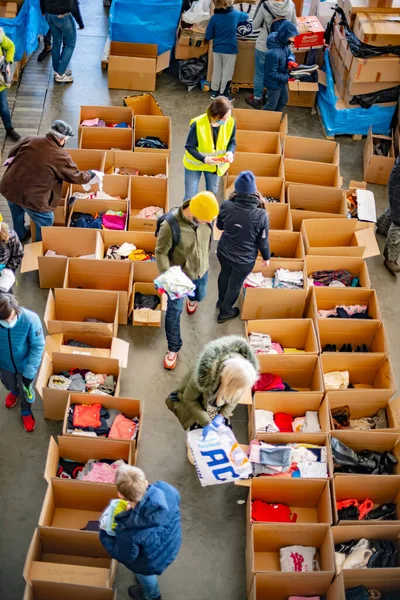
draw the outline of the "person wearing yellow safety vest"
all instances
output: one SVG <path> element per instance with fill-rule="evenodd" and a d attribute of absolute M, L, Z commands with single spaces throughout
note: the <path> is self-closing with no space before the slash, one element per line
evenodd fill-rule
<path fill-rule="evenodd" d="M 197 117 L 191 121 L 191 125 L 185 146 L 185 154 L 183 160 L 185 171 L 185 190 L 184 201 L 190 199 L 198 193 L 199 180 L 204 172 L 206 190 L 217 194 L 220 177 L 225 174 L 233 160 L 236 146 L 236 127 L 232 112 L 231 104 L 225 97 L 219 97 L 209 105 L 206 113 Z"/>

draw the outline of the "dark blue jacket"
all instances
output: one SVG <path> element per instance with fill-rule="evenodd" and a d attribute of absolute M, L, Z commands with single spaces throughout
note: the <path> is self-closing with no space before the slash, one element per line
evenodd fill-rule
<path fill-rule="evenodd" d="M 144 497 L 133 509 L 119 513 L 115 518 L 117 522 L 116 536 L 109 536 L 104 530 L 100 530 L 100 540 L 104 547 L 111 557 L 123 564 L 135 574 L 148 575 L 160 575 L 173 561 L 177 556 L 181 545 L 180 496 L 177 490 L 166 482 L 159 481 L 149 486 Z"/>
<path fill-rule="evenodd" d="M 206 40 L 213 40 L 213 52 L 228 54 L 238 54 L 238 47 L 236 35 L 236 31 L 239 23 L 248 21 L 249 14 L 235 10 L 232 6 L 226 9 L 216 9 L 208 24 L 205 35 Z"/>
<path fill-rule="evenodd" d="M 22 307 L 16 325 L 12 328 L 5 328 L 0 323 L 0 368 L 10 372 L 22 374 L 25 378 L 33 380 L 40 365 L 45 345 L 41 322 L 38 315 Z"/>
<path fill-rule="evenodd" d="M 259 207 L 259 198 L 254 195 L 236 195 L 232 199 L 222 202 L 217 220 L 217 228 L 224 231 L 218 243 L 217 253 L 223 257 L 236 263 L 244 264 L 254 262 L 257 256 L 259 250 L 263 259 L 267 261 L 270 257 L 268 234 L 269 226 L 268 215 L 265 209 Z"/>
<path fill-rule="evenodd" d="M 279 30 L 269 35 L 267 39 L 267 51 L 265 65 L 264 83 L 267 89 L 276 90 L 286 86 L 289 78 L 288 65 L 288 61 L 295 61 L 295 55 L 290 51 L 289 44 L 289 39 L 298 35 L 298 31 L 294 25 L 289 21 L 285 20 L 280 26 Z"/>

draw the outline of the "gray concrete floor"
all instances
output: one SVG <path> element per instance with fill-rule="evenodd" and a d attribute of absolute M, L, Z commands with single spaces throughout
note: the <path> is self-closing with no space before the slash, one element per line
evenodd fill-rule
<path fill-rule="evenodd" d="M 144 401 L 145 407 L 139 462 L 150 480 L 164 479 L 178 488 L 182 496 L 183 544 L 179 557 L 161 578 L 161 589 L 165 600 L 203 600 L 210 597 L 225 600 L 243 600 L 245 596 L 245 505 L 237 503 L 247 497 L 246 489 L 229 485 L 201 489 L 194 470 L 187 462 L 184 445 L 185 436 L 178 422 L 165 406 L 164 399 L 194 363 L 197 353 L 206 342 L 220 335 L 244 332 L 244 325 L 239 321 L 217 326 L 215 318 L 217 263 L 213 250 L 211 258 L 211 273 L 208 297 L 195 315 L 182 317 L 184 345 L 176 371 L 169 373 L 162 369 L 162 360 L 166 348 L 163 330 L 120 327 L 119 336 L 131 343 L 129 368 L 123 372 L 121 396 L 139 398 Z M 6 600 L 21 600 L 24 587 L 22 571 L 27 549 L 38 519 L 46 488 L 43 473 L 49 437 L 61 434 L 61 424 L 43 420 L 40 398 L 35 405 L 37 428 L 33 434 L 23 433 L 17 410 L 7 412 L 2 401 L 5 395 L 2 389 L 0 408 L 0 496 L 2 500 L 0 515 L 0 597 Z M 77 130 L 80 105 L 121 105 L 123 96 L 134 93 L 107 89 L 107 73 L 100 69 L 100 60 L 107 33 L 107 16 L 100 0 L 82 0 L 81 6 L 87 29 L 78 33 L 78 42 L 71 64 L 75 80 L 72 85 L 62 86 L 53 84 L 49 60 L 38 68 L 34 56 L 23 77 L 27 83 L 24 95 L 35 88 L 35 77 L 40 75 L 40 84 L 47 82 L 48 87 L 38 128 L 39 134 L 45 134 L 53 119 L 60 118 L 70 122 Z M 204 111 L 210 99 L 199 90 L 188 93 L 180 83 L 167 74 L 158 77 L 156 97 L 164 112 L 173 118 L 173 148 L 171 158 L 170 196 L 172 205 L 180 204 L 183 194 L 182 152 L 190 119 Z M 381 257 L 368 260 L 372 284 L 377 290 L 382 313 L 387 329 L 395 373 L 400 374 L 400 339 L 398 322 L 395 318 L 400 284 L 383 268 Z M 345 187 L 351 179 L 362 180 L 362 153 L 364 141 L 354 142 L 349 138 L 341 137 L 341 167 Z M 37 273 L 21 275 L 18 282 L 17 295 L 21 304 L 43 316 L 47 290 L 39 290 Z M 308 109 L 288 108 L 290 135 L 323 138 L 318 117 Z M 240 442 L 246 442 L 247 415 L 244 406 L 239 406 L 234 416 L 234 430 Z M 132 583 L 132 575 L 120 565 L 118 577 L 118 599 L 127 600 L 126 587 Z M 379 212 L 387 206 L 387 188 L 383 186 L 370 186 L 374 191 Z M 235 106 L 246 107 L 242 91 L 235 101 Z M 16 107 L 23 100 L 17 96 Z M 71 145 L 78 143 L 75 136 Z"/>

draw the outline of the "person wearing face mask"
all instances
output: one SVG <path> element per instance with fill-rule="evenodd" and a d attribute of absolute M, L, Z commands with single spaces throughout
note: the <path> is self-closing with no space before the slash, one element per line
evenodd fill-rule
<path fill-rule="evenodd" d="M 32 383 L 36 376 L 43 355 L 45 344 L 41 322 L 37 314 L 19 306 L 15 297 L 7 293 L 0 293 L 0 379 L 4 386 L 9 392 L 5 401 L 6 408 L 11 409 L 21 400 L 21 414 L 22 424 L 26 432 L 32 432 L 35 428 L 35 420 L 31 408 L 35 398 Z"/>
<path fill-rule="evenodd" d="M 192 119 L 185 147 L 183 162 L 185 169 L 185 190 L 184 201 L 189 199 L 198 193 L 199 182 L 202 174 L 204 174 L 206 189 L 217 195 L 220 177 L 224 175 L 233 161 L 236 144 L 236 128 L 235 121 L 232 115 L 232 105 L 225 97 L 219 97 L 210 104 L 205 114 Z"/>
<path fill-rule="evenodd" d="M 265 63 L 265 86 L 267 89 L 267 101 L 263 109 L 271 111 L 282 111 L 288 102 L 288 90 L 287 86 L 289 78 L 289 62 L 296 66 L 295 57 L 290 48 L 290 45 L 298 34 L 298 30 L 293 23 L 287 20 L 283 20 L 278 30 L 268 36 L 267 43 L 267 51 Z"/>
<path fill-rule="evenodd" d="M 94 171 L 80 171 L 64 147 L 69 137 L 74 135 L 71 126 L 61 120 L 56 120 L 52 124 L 50 129 L 46 136 L 30 136 L 25 138 L 10 150 L 7 162 L 8 166 L 0 183 L 0 193 L 4 195 L 9 205 L 13 223 L 13 227 L 21 242 L 29 237 L 29 232 L 24 223 L 26 212 L 36 226 L 36 241 L 41 241 L 41 226 L 52 226 L 54 221 L 54 212 L 61 200 L 62 185 L 64 181 L 73 184 L 84 184 L 89 182 L 95 175 Z"/>

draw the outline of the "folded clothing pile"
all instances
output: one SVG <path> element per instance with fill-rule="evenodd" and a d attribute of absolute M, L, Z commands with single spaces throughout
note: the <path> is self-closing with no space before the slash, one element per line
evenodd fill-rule
<path fill-rule="evenodd" d="M 166 271 L 158 276 L 154 281 L 156 289 L 160 291 L 160 293 L 167 293 L 171 299 L 178 299 L 187 296 L 193 296 L 195 291 L 196 287 L 193 283 L 182 270 L 180 266 L 172 266 Z"/>
<path fill-rule="evenodd" d="M 160 297 L 155 294 L 144 294 L 140 292 L 136 292 L 134 300 L 134 310 L 140 310 L 144 309 L 149 310 L 155 310 L 160 304 Z"/>
<path fill-rule="evenodd" d="M 156 149 L 168 149 L 168 145 L 162 141 L 159 137 L 153 136 L 148 136 L 140 138 L 135 145 L 136 147 Z"/>
<path fill-rule="evenodd" d="M 253 392 L 262 391 L 290 391 L 294 392 L 298 390 L 296 390 L 290 387 L 288 383 L 284 382 L 280 376 L 269 373 L 261 373 L 258 380 L 253 387 Z"/>
<path fill-rule="evenodd" d="M 80 124 L 81 127 L 99 127 L 120 128 L 132 128 L 132 126 L 125 122 L 117 123 L 107 123 L 103 120 L 99 118 L 95 118 L 93 119 L 89 119 L 83 120 Z"/>
<path fill-rule="evenodd" d="M 280 203 L 280 200 L 277 198 L 269 196 L 263 196 L 264 201 L 267 203 Z"/>
<path fill-rule="evenodd" d="M 306 350 L 300 350 L 296 348 L 286 348 L 282 347 L 280 343 L 272 342 L 271 337 L 267 334 L 255 332 L 251 332 L 249 336 L 249 342 L 251 346 L 256 354 L 283 354 L 304 353 Z"/>
<path fill-rule="evenodd" d="M 86 481 L 115 484 L 115 480 L 116 470 L 121 466 L 127 464 L 122 460 L 98 459 L 91 459 L 85 463 L 81 463 L 60 457 L 57 474 L 57 478 L 68 479 L 77 479 L 82 481 Z"/>
<path fill-rule="evenodd" d="M 353 348 L 351 343 L 345 343 L 340 347 L 339 352 L 353 352 Z M 336 344 L 326 344 L 323 349 L 322 352 L 337 352 L 337 348 Z M 365 343 L 361 345 L 357 345 L 355 349 L 354 348 L 354 352 L 360 352 L 367 353 L 369 352 L 368 348 Z"/>
<path fill-rule="evenodd" d="M 397 507 L 396 503 L 388 503 L 374 507 L 373 501 L 368 498 L 361 502 L 359 502 L 355 499 L 348 499 L 335 502 L 336 504 L 339 520 L 375 520 L 379 521 L 392 520 L 397 520 Z"/>
<path fill-rule="evenodd" d="M 136 439 L 139 428 L 139 418 L 129 419 L 120 411 L 116 409 L 106 409 L 99 402 L 91 405 L 83 405 L 75 404 L 70 406 L 68 413 L 68 427 L 67 432 L 73 434 L 106 437 L 111 439 L 130 440 Z"/>
<path fill-rule="evenodd" d="M 388 427 L 385 407 L 380 409 L 374 416 L 362 417 L 351 419 L 351 408 L 347 405 L 342 405 L 344 406 L 335 407 L 331 409 L 332 418 L 335 429 L 352 429 L 362 431 L 368 431 L 374 429 L 385 429 Z"/>
<path fill-rule="evenodd" d="M 121 200 L 121 196 L 112 196 L 108 194 L 102 190 L 98 190 L 97 192 L 76 192 L 70 197 L 75 199 L 73 200 L 88 200 L 92 199 L 101 200 Z M 69 202 L 69 204 L 73 204 L 75 202 Z"/>
<path fill-rule="evenodd" d="M 143 262 L 148 261 L 155 262 L 155 255 L 152 253 L 148 253 L 141 249 L 137 249 L 135 245 L 130 243 L 125 242 L 121 245 L 111 245 L 107 250 L 105 257 L 105 259 L 114 260 L 122 260 L 139 261 Z"/>
<path fill-rule="evenodd" d="M 279 268 L 275 273 L 273 284 L 273 288 L 296 289 L 303 289 L 304 286 L 303 271 L 290 271 L 287 269 Z"/>
<path fill-rule="evenodd" d="M 134 216 L 134 218 L 145 219 L 157 219 L 163 215 L 164 213 L 164 209 L 160 207 L 156 206 L 149 206 L 144 208 Z"/>
<path fill-rule="evenodd" d="M 345 592 L 345 600 L 400 600 L 400 584 L 398 590 L 390 592 L 382 593 L 377 589 L 367 589 L 364 585 L 360 585 L 355 587 L 346 589 Z"/>
<path fill-rule="evenodd" d="M 273 278 L 269 277 L 264 277 L 260 271 L 256 273 L 252 272 L 247 277 L 244 283 L 244 288 L 268 288 L 273 289 Z"/>
<path fill-rule="evenodd" d="M 335 472 L 345 473 L 368 474 L 376 474 L 389 475 L 394 474 L 395 467 L 398 463 L 396 456 L 388 451 L 382 452 L 372 451 L 365 449 L 360 452 L 356 452 L 341 442 L 336 437 L 331 437 L 331 446 Z"/>
<path fill-rule="evenodd" d="M 107 395 L 114 395 L 116 384 L 116 380 L 114 375 L 100 374 L 96 374 L 87 369 L 80 369 L 74 368 L 67 372 L 62 372 L 51 376 L 48 382 L 48 387 L 52 389 L 61 390 L 65 390 L 82 393 L 86 392 Z"/>
<path fill-rule="evenodd" d="M 319 571 L 319 566 L 316 557 L 316 547 L 309 547 L 298 545 L 293 546 L 285 547 L 280 549 L 280 566 L 282 572 L 304 572 Z"/>
<path fill-rule="evenodd" d="M 73 339 L 69 339 L 66 344 L 67 346 L 83 348 L 93 348 L 95 347 L 86 343 L 82 342 Z"/>
<path fill-rule="evenodd" d="M 349 388 L 354 389 L 373 389 L 373 385 L 371 384 L 359 382 L 357 383 L 350 383 L 350 376 L 348 371 L 331 371 L 333 372 L 324 373 L 324 383 L 326 391 L 331 390 L 341 390 Z"/>
<path fill-rule="evenodd" d="M 342 269 L 340 270 L 330 270 L 316 271 L 311 274 L 308 280 L 310 285 L 317 286 L 344 287 L 360 287 L 359 279 L 347 270 Z"/>
<path fill-rule="evenodd" d="M 61 255 L 52 250 L 48 249 L 45 254 L 44 256 L 49 257 L 56 257 L 69 258 L 65 255 Z M 88 255 L 82 255 L 75 258 L 86 259 L 95 259 L 97 258 L 96 254 L 90 254 Z"/>
<path fill-rule="evenodd" d="M 262 476 L 270 476 L 290 478 L 300 477 L 301 478 L 328 478 L 326 448 L 316 445 L 303 443 L 279 444 L 268 444 L 254 439 L 250 444 L 248 452 L 249 460 L 252 465 L 252 471 L 253 477 Z"/>
<path fill-rule="evenodd" d="M 166 178 L 168 177 L 164 174 L 153 174 L 149 175 L 145 174 L 141 174 L 139 170 L 133 168 L 127 167 L 116 167 L 114 170 L 114 174 L 128 175 L 135 176 L 149 177 L 162 178 Z"/>
<path fill-rule="evenodd" d="M 280 432 L 293 433 L 319 433 L 321 430 L 317 411 L 306 411 L 305 416 L 295 417 L 286 413 L 280 412 L 275 414 L 271 411 L 260 409 L 255 409 L 255 420 L 257 433 L 275 433 Z"/>
<path fill-rule="evenodd" d="M 279 522 L 296 523 L 298 514 L 292 512 L 290 508 L 287 505 L 279 503 L 270 503 L 260 500 L 253 500 L 251 508 L 251 517 L 253 522 Z"/>
<path fill-rule="evenodd" d="M 127 213 L 123 213 L 122 211 L 117 211 L 109 210 L 104 213 L 97 213 L 93 215 L 86 213 L 74 212 L 71 217 L 70 227 L 112 230 L 126 230 Z"/>
<path fill-rule="evenodd" d="M 362 538 L 357 542 L 353 540 L 335 545 L 335 557 L 337 573 L 343 570 L 351 569 L 376 568 L 393 568 L 398 566 L 398 562 L 397 555 L 398 555 L 397 544 L 389 540 L 369 540 Z"/>
<path fill-rule="evenodd" d="M 333 309 L 324 310 L 322 309 L 318 310 L 318 318 L 341 318 L 364 319 L 372 319 L 372 317 L 368 315 L 368 306 L 364 305 L 338 305 Z"/>

